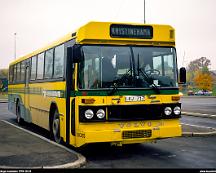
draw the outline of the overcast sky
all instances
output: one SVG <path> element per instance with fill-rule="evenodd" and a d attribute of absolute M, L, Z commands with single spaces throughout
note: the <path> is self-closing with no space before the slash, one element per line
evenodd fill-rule
<path fill-rule="evenodd" d="M 42 47 L 68 33 L 75 30 L 82 25 L 90 21 L 138 22 L 143 23 L 144 9 L 143 0 L 0 0 L 0 68 L 7 68 L 9 63 L 14 59 L 14 33 L 17 33 L 17 51 L 16 55 L 19 57 L 29 53 L 34 50 Z M 176 42 L 179 66 L 185 66 L 192 60 L 205 56 L 211 60 L 211 70 L 216 70 L 216 12 L 216 0 L 146 0 L 146 23 L 155 24 L 168 24 L 173 26 L 176 30 Z"/>

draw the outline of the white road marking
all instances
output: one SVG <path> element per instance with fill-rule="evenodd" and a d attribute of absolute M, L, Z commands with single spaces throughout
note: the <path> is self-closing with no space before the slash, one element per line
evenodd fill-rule
<path fill-rule="evenodd" d="M 211 127 L 203 126 L 190 124 L 182 123 L 181 124 L 190 126 L 204 128 L 215 129 L 216 130 L 215 128 Z"/>

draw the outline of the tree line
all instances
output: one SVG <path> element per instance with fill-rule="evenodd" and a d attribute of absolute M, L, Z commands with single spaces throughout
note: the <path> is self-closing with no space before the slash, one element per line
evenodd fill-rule
<path fill-rule="evenodd" d="M 0 69 L 0 78 L 8 78 L 8 69 Z"/>
<path fill-rule="evenodd" d="M 2 92 L 7 91 L 8 77 L 8 69 L 0 69 L 0 92 Z"/>

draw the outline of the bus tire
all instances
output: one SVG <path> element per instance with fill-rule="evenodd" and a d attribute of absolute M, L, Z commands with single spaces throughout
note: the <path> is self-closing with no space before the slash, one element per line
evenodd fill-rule
<path fill-rule="evenodd" d="M 51 130 L 51 135 L 53 139 L 56 143 L 61 143 L 62 140 L 60 134 L 60 121 L 59 114 L 57 109 L 56 108 L 52 117 Z"/>
<path fill-rule="evenodd" d="M 19 125 L 22 125 L 23 123 L 23 119 L 21 117 L 20 105 L 20 101 L 18 100 L 17 99 L 16 110 L 16 120 Z"/>

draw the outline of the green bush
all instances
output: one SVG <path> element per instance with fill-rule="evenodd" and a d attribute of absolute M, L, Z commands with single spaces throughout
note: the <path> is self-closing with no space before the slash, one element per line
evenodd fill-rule
<path fill-rule="evenodd" d="M 216 96 L 216 85 L 214 85 L 213 88 L 212 93 L 213 91 L 213 96 Z"/>
<path fill-rule="evenodd" d="M 0 99 L 8 99 L 8 93 L 6 92 L 0 92 Z"/>

